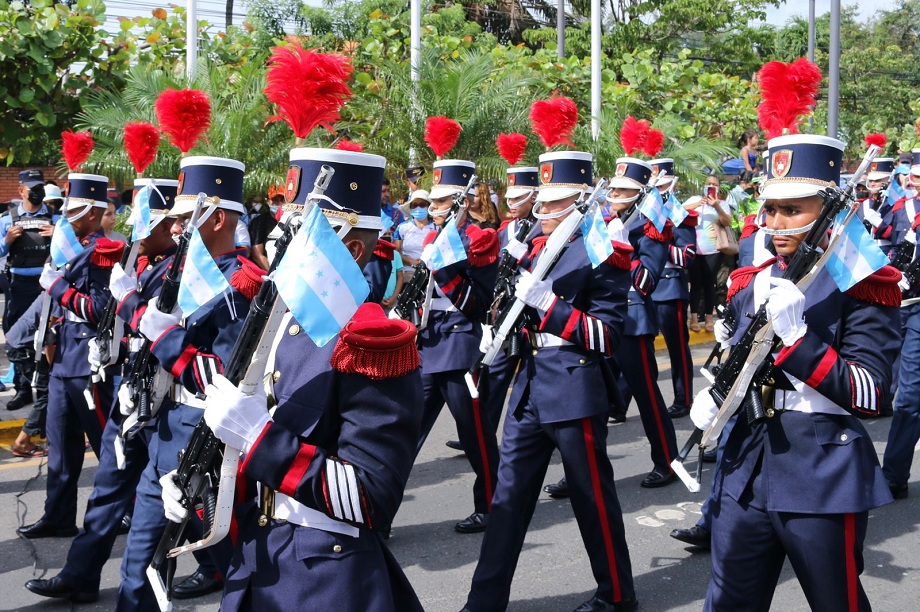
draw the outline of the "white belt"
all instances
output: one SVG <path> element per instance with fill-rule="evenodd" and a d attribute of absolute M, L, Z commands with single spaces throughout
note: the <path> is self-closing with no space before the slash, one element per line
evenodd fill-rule
<path fill-rule="evenodd" d="M 65 309 L 64 313 L 64 317 L 66 321 L 78 323 L 86 323 L 88 322 L 71 311 Z"/>
<path fill-rule="evenodd" d="M 876 239 L 877 244 L 880 246 L 889 246 L 892 244 L 891 240 L 887 239 Z"/>
<path fill-rule="evenodd" d="M 316 510 L 308 507 L 279 492 L 275 492 L 274 501 L 274 519 L 283 520 L 293 524 L 352 537 L 358 537 L 360 531 L 357 527 L 335 520 Z"/>
<path fill-rule="evenodd" d="M 170 397 L 175 403 L 179 403 L 203 410 L 206 406 L 205 401 L 200 399 L 193 394 L 189 392 L 180 384 L 174 382 L 171 386 Z"/>
<path fill-rule="evenodd" d="M 785 374 L 795 388 L 794 392 L 776 389 L 774 403 L 774 408 L 785 411 L 794 411 L 806 413 L 817 413 L 848 416 L 848 412 L 814 389 L 790 375 Z"/>
<path fill-rule="evenodd" d="M 434 297 L 431 301 L 431 310 L 436 311 L 454 312 L 458 310 L 450 299 L 445 297 Z"/>
<path fill-rule="evenodd" d="M 143 337 L 132 337 L 128 339 L 128 349 L 130 353 L 135 353 L 139 352 L 142 348 L 145 340 Z"/>
<path fill-rule="evenodd" d="M 573 343 L 558 336 L 542 332 L 536 332 L 531 335 L 531 341 L 534 346 L 538 348 L 569 346 L 573 346 Z"/>

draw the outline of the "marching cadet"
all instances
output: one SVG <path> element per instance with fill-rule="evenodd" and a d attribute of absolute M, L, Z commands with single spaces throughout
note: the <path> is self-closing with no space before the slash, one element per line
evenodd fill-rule
<path fill-rule="evenodd" d="M 460 533 L 483 532 L 488 522 L 498 463 L 498 448 L 495 433 L 496 427 L 482 407 L 488 400 L 486 396 L 474 401 L 463 377 L 478 355 L 481 336 L 481 324 L 486 322 L 497 271 L 498 239 L 494 229 L 481 229 L 472 224 L 467 217 L 467 208 L 473 197 L 471 192 L 455 216 L 455 223 L 468 258 L 436 270 L 431 268 L 432 246 L 424 249 L 421 258 L 432 271 L 431 278 L 434 288 L 427 325 L 418 333 L 425 403 L 418 449 L 422 447 L 445 402 L 456 422 L 459 440 L 476 475 L 473 488 L 474 513 L 453 527 Z M 436 226 L 443 227 L 447 221 L 455 196 L 464 190 L 474 170 L 474 163 L 463 160 L 439 160 L 433 164 L 433 184 L 429 213 Z M 425 240 L 430 245 L 438 234 L 433 230 Z"/>
<path fill-rule="evenodd" d="M 626 240 L 617 236 L 626 236 L 633 249 L 632 285 L 629 290 L 627 317 L 621 341 L 614 348 L 613 365 L 620 375 L 620 390 L 627 404 L 631 395 L 635 397 L 646 436 L 650 443 L 654 468 L 640 483 L 642 487 L 653 488 L 665 486 L 676 478 L 669 464 L 677 454 L 676 437 L 671 419 L 657 383 L 658 372 L 654 352 L 654 339 L 658 332 L 658 319 L 655 305 L 651 297 L 660 278 L 669 255 L 669 246 L 673 233 L 672 223 L 668 222 L 662 233 L 658 232 L 652 223 L 636 209 L 625 223 L 620 216 L 636 204 L 640 191 L 651 179 L 652 167 L 644 161 L 634 158 L 625 157 L 617 159 L 615 173 L 610 182 L 609 203 L 616 215 L 609 225 L 611 240 Z"/>
<path fill-rule="evenodd" d="M 23 201 L 0 216 L 0 236 L 5 237 L 0 243 L 0 257 L 6 256 L 9 275 L 9 285 L 5 295 L 2 329 L 5 335 L 43 291 L 39 278 L 50 251 L 50 243 L 57 215 L 44 203 L 45 193 L 43 173 L 36 168 L 19 172 L 19 194 Z M 30 349 L 15 354 L 12 363 L 15 371 L 14 384 L 16 393 L 7 403 L 7 410 L 17 410 L 31 403 L 33 399 L 31 380 L 35 364 L 34 355 Z"/>
<path fill-rule="evenodd" d="M 145 574 L 165 527 L 160 479 L 178 466 L 178 452 L 187 446 L 194 427 L 202 417 L 205 402 L 197 397 L 218 372 L 229 355 L 249 308 L 250 299 L 258 289 L 261 269 L 240 256 L 244 251 L 235 247 L 235 230 L 242 211 L 244 164 L 235 160 L 212 157 L 190 156 L 181 161 L 178 193 L 170 215 L 176 219 L 171 227 L 172 235 L 180 235 L 191 217 L 199 192 L 205 193 L 210 200 L 200 215 L 198 227 L 203 243 L 231 286 L 229 292 L 215 297 L 185 318 L 178 308 L 172 313 L 161 312 L 154 301 L 147 303 L 139 317 L 138 330 L 153 342 L 151 350 L 161 366 L 175 377 L 168 397 L 160 407 L 156 434 L 149 448 L 150 461 L 143 473 L 138 487 L 133 519 L 123 560 L 117 607 L 122 610 L 155 609 L 157 604 Z M 204 550 L 198 571 L 173 587 L 173 597 L 178 599 L 198 596 L 221 588 L 231 553 L 230 543 L 225 541 Z M 200 530 L 201 523 L 193 520 L 190 525 Z"/>
<path fill-rule="evenodd" d="M 239 533 L 220 609 L 226 610 L 330 609 L 373 611 L 421 611 L 421 604 L 382 538 L 401 502 L 415 455 L 423 402 L 415 326 L 403 320 L 388 320 L 378 304 L 364 303 L 342 329 L 337 340 L 319 349 L 288 312 L 275 339 L 269 359 L 271 404 L 263 389 L 248 397 L 219 374 L 207 389 L 205 419 L 218 438 L 244 453 L 239 472 L 245 478 L 235 515 Z M 290 152 L 291 165 L 298 178 L 288 188 L 288 210 L 303 206 L 323 164 L 336 170 L 319 206 L 333 225 L 353 224 L 341 239 L 359 265 L 365 265 L 376 245 L 381 219 L 375 196 L 381 187 L 386 159 L 364 153 L 300 148 Z M 182 495 L 175 486 L 172 492 L 164 489 L 164 499 L 175 520 L 184 517 L 185 509 L 174 501 Z"/>
<path fill-rule="evenodd" d="M 899 348 L 897 271 L 887 266 L 842 293 L 825 267 L 803 294 L 792 282 L 779 278 L 824 206 L 818 191 L 839 184 L 844 143 L 823 136 L 797 135 L 776 137 L 769 142 L 772 161 L 762 192 L 766 224 L 759 230 L 771 236 L 775 257 L 758 267 L 737 269 L 732 275 L 729 306 L 739 324 L 731 342 L 735 344 L 753 320 L 745 316 L 765 302 L 768 319 L 783 347 L 775 355 L 770 387 L 764 387 L 767 417 L 749 424 L 743 410 L 722 448 L 721 475 L 716 484 L 712 528 L 712 575 L 705 610 L 768 610 L 784 560 L 788 557 L 812 610 L 869 610 L 869 603 L 859 580 L 869 510 L 892 501 L 870 437 L 858 418 L 876 417 L 889 392 L 891 362 Z M 698 428 L 707 429 L 719 410 L 706 388 L 695 398 L 690 417 Z"/>
<path fill-rule="evenodd" d="M 687 217 L 675 228 L 668 246 L 668 259 L 651 297 L 656 309 L 657 319 L 669 353 L 674 397 L 674 403 L 666 410 L 672 419 L 688 415 L 693 397 L 693 364 L 689 347 L 688 308 L 690 295 L 688 271 L 695 257 L 696 229 L 698 217 L 695 211 L 688 211 Z M 674 161 L 670 158 L 662 158 L 649 161 L 652 168 L 652 176 L 657 176 L 662 170 L 666 174 L 658 180 L 656 186 L 666 201 L 678 178 L 673 172 Z"/>
<path fill-rule="evenodd" d="M 115 448 L 124 418 L 123 413 L 114 408 L 103 430 L 99 462 L 83 522 L 83 529 L 72 543 L 64 566 L 59 574 L 49 579 L 31 579 L 24 586 L 29 590 L 44 597 L 65 598 L 73 602 L 89 602 L 97 600 L 102 569 L 109 557 L 117 535 L 130 525 L 130 517 L 138 482 L 148 462 L 147 446 L 150 429 L 145 427 L 139 434 L 124 442 L 124 464 L 120 466 Z M 129 327 L 129 331 L 136 335 L 138 318 L 143 309 L 139 308 L 158 294 L 165 274 L 177 247 L 170 234 L 171 224 L 168 215 L 177 191 L 178 181 L 163 179 L 136 179 L 135 190 L 151 184 L 157 185 L 150 198 L 151 234 L 141 242 L 138 250 L 137 275 L 126 273 L 118 262 L 113 267 L 109 284 L 112 295 L 119 303 L 117 314 Z"/>
<path fill-rule="evenodd" d="M 551 277 L 541 280 L 523 271 L 516 285 L 516 295 L 531 307 L 526 310 L 536 323 L 527 327 L 531 350 L 526 350 L 511 395 L 503 432 L 499 478 L 479 559 L 464 610 L 504 610 L 508 603 L 512 579 L 551 455 L 558 447 L 571 491 L 571 502 L 598 588 L 593 598 L 577 608 L 578 612 L 635 610 L 637 606 L 622 515 L 614 484 L 613 470 L 606 451 L 608 401 L 601 379 L 602 360 L 620 343 L 626 315 L 626 296 L 630 285 L 628 247 L 620 244 L 609 260 L 593 268 L 578 229 L 554 266 Z M 540 155 L 540 184 L 534 216 L 541 221 L 543 235 L 550 236 L 591 184 L 592 155 L 573 151 Z M 523 263 L 525 270 L 537 261 L 547 238 L 542 236 L 532 241 L 532 250 Z"/>
<path fill-rule="evenodd" d="M 92 174 L 70 173 L 66 216 L 83 250 L 60 269 L 46 263 L 39 280 L 52 299 L 63 308 L 65 315 L 58 331 L 49 384 L 46 432 L 49 447 L 47 491 L 43 516 L 34 524 L 17 529 L 17 533 L 25 538 L 71 537 L 77 534 L 76 522 L 78 481 L 85 453 L 85 435 L 98 458 L 102 431 L 113 399 L 112 379 L 93 384 L 93 406 L 88 406 L 84 393 L 89 383 L 90 367 L 88 360 L 89 342 L 96 334 L 96 324 L 109 298 L 108 282 L 112 268 L 120 259 L 125 244 L 104 238 L 101 228 L 102 217 L 107 207 L 106 192 L 108 181 L 106 177 Z"/>
<path fill-rule="evenodd" d="M 863 218 L 871 225 L 870 232 L 878 245 L 886 255 L 892 250 L 892 236 L 894 216 L 893 211 L 893 202 L 889 202 L 886 196 L 886 189 L 889 178 L 894 170 L 895 162 L 894 158 L 876 158 L 872 163 L 866 177 L 866 186 L 870 195 L 862 203 Z"/>

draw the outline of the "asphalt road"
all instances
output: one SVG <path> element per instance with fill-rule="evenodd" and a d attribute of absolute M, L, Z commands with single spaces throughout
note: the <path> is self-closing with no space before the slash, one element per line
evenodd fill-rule
<path fill-rule="evenodd" d="M 402 506 L 394 524 L 390 547 L 403 566 L 427 610 L 449 612 L 462 608 L 480 549 L 481 535 L 459 535 L 451 526 L 472 512 L 472 474 L 464 457 L 443 445 L 456 434 L 448 410 L 443 411 L 413 470 Z M 691 551 L 668 535 L 671 529 L 695 524 L 703 495 L 689 493 L 679 482 L 655 491 L 640 488 L 639 483 L 651 466 L 646 441 L 634 405 L 625 424 L 609 426 L 608 448 L 623 509 L 637 593 L 643 610 L 701 610 L 709 576 L 709 555 Z M 516 572 L 508 610 L 534 612 L 571 610 L 593 594 L 594 583 L 569 503 L 544 496 L 538 504 Z M 65 562 L 69 540 L 24 541 L 15 536 L 15 526 L 38 519 L 44 497 L 44 476 L 38 477 L 40 461 L 13 458 L 6 450 L 0 452 L 0 545 L 0 610 L 60 610 L 70 605 L 43 599 L 25 590 L 22 585 L 33 576 L 54 576 Z M 865 552 L 864 586 L 875 610 L 916 610 L 920 595 L 920 541 L 916 529 L 920 518 L 920 466 L 915 458 L 912 497 L 872 512 Z M 101 598 L 98 604 L 79 606 L 81 610 L 112 610 L 125 538 L 120 537 L 103 575 Z M 774 610 L 808 610 L 801 590 L 787 563 L 772 605 Z M 96 461 L 89 452 L 80 484 L 81 512 L 91 487 Z M 878 451 L 882 453 L 891 419 L 866 423 Z M 176 602 L 175 610 L 218 610 L 217 594 L 190 602 Z M 546 482 L 555 482 L 563 473 L 557 455 L 547 471 Z M 676 421 L 679 445 L 685 440 L 692 426 L 686 417 Z M 194 562 L 187 557 L 180 562 L 179 577 L 194 571 Z M 666 400 L 671 398 L 668 372 L 661 375 Z M 694 348 L 694 358 L 700 363 L 708 351 L 706 347 Z M 711 465 L 705 466 L 704 489 L 708 486 Z"/>

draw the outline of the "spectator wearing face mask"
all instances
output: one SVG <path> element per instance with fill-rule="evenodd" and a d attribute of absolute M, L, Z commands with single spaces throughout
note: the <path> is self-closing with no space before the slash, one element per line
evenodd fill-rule
<path fill-rule="evenodd" d="M 408 282 L 414 273 L 414 267 L 418 265 L 424 239 L 433 228 L 428 213 L 430 202 L 429 192 L 425 190 L 415 190 L 409 198 L 409 213 L 410 219 L 398 225 L 393 235 L 393 239 L 397 249 L 402 256 L 402 261 L 404 265 L 404 282 Z"/>

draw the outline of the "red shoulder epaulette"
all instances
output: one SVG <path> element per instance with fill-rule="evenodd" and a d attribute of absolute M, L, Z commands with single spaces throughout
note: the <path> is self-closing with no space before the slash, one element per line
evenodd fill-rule
<path fill-rule="evenodd" d="M 512 221 L 507 219 L 502 221 L 499 227 L 498 231 L 500 232 L 505 230 L 507 226 L 511 223 L 511 222 Z"/>
<path fill-rule="evenodd" d="M 653 240 L 666 243 L 671 241 L 673 234 L 673 224 L 668 220 L 663 231 L 659 232 L 651 221 L 647 221 L 644 227 L 644 232 L 646 236 Z"/>
<path fill-rule="evenodd" d="M 902 293 L 898 283 L 902 275 L 894 266 L 886 265 L 874 273 L 847 290 L 846 294 L 858 300 L 890 307 L 899 307 L 901 303 Z"/>
<path fill-rule="evenodd" d="M 604 263 L 618 269 L 629 271 L 631 268 L 631 256 L 634 250 L 630 244 L 612 241 L 614 252 Z"/>
<path fill-rule="evenodd" d="M 364 303 L 358 309 L 355 314 L 340 332 L 330 363 L 334 369 L 341 373 L 362 375 L 374 380 L 381 380 L 399 377 L 411 372 L 421 365 L 416 343 L 417 328 L 409 322 L 398 319 L 388 319 L 379 304 Z"/>
<path fill-rule="evenodd" d="M 915 217 L 914 221 L 913 221 L 911 229 L 915 231 L 917 230 L 918 226 L 920 226 L 920 213 L 918 213 Z"/>
<path fill-rule="evenodd" d="M 471 224 L 466 228 L 466 234 L 469 239 L 469 251 L 467 255 L 469 261 L 472 266 L 478 268 L 484 267 L 495 262 L 499 254 L 500 246 L 498 235 L 494 229 L 490 228 L 483 229 Z"/>
<path fill-rule="evenodd" d="M 149 257 L 145 255 L 138 255 L 136 263 L 135 270 L 138 275 L 142 272 L 146 270 L 146 269 L 149 264 Z"/>
<path fill-rule="evenodd" d="M 126 245 L 121 241 L 116 241 L 102 237 L 96 239 L 90 259 L 93 264 L 102 268 L 110 269 L 121 260 L 122 255 Z"/>
<path fill-rule="evenodd" d="M 752 214 L 745 217 L 744 224 L 739 240 L 747 238 L 754 234 L 760 228 L 756 225 L 755 220 L 756 215 Z"/>
<path fill-rule="evenodd" d="M 391 261 L 394 259 L 394 252 L 396 248 L 394 244 L 382 239 L 378 239 L 375 249 L 373 254 L 386 260 Z"/>
<path fill-rule="evenodd" d="M 423 247 L 434 242 L 438 234 L 437 230 L 431 230 L 425 237 L 423 241 Z"/>
<path fill-rule="evenodd" d="M 699 215 L 696 210 L 687 211 L 688 215 L 681 223 L 682 226 L 691 227 L 696 227 L 699 222 Z"/>
<path fill-rule="evenodd" d="M 898 199 L 893 206 L 891 212 L 896 212 L 904 207 L 907 200 L 907 196 L 905 195 Z"/>
<path fill-rule="evenodd" d="M 729 274 L 729 286 L 726 297 L 726 301 L 730 301 L 733 297 L 743 289 L 747 287 L 757 274 L 774 263 L 775 258 L 771 258 L 759 266 L 747 266 L 738 268 Z"/>
<path fill-rule="evenodd" d="M 230 281 L 230 285 L 250 301 L 254 298 L 261 288 L 266 271 L 250 260 L 239 255 L 237 258 L 241 264 L 241 268 L 234 272 L 231 276 Z"/>

